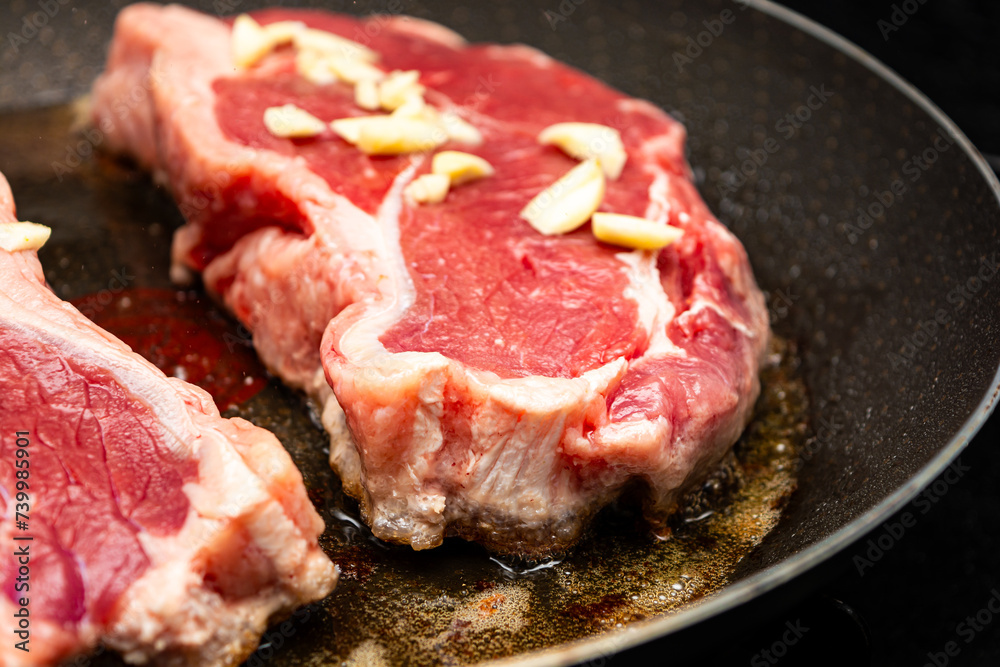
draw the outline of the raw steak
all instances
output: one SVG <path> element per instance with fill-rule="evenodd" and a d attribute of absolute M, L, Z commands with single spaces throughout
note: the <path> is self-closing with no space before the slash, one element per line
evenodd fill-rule
<path fill-rule="evenodd" d="M 132 661 L 171 665 L 236 665 L 254 649 L 268 622 L 329 593 L 337 579 L 336 569 L 316 544 L 324 525 L 306 495 L 299 472 L 273 435 L 241 419 L 223 419 L 206 391 L 165 375 L 47 289 L 34 248 L 11 245 L 17 224 L 8 183 L 0 176 L 0 419 L 0 538 L 5 545 L 0 560 L 0 613 L 6 621 L 0 665 L 50 665 L 102 643 Z M 26 634 L 13 636 L 9 628 L 28 614 Z"/>
<path fill-rule="evenodd" d="M 249 327 L 261 358 L 273 372 L 323 404 L 323 421 L 331 435 L 331 461 L 377 536 L 421 549 L 437 546 L 450 533 L 499 550 L 539 556 L 572 545 L 591 516 L 635 481 L 645 492 L 647 517 L 658 523 L 676 511 L 681 495 L 711 473 L 746 424 L 759 391 L 758 369 L 769 335 L 765 306 L 742 245 L 710 214 L 693 185 L 683 154 L 684 128 L 653 106 L 622 94 L 525 46 L 471 45 L 441 26 L 405 17 L 374 16 L 363 20 L 319 12 L 276 10 L 253 15 L 262 25 L 289 18 L 354 40 L 379 53 L 383 70 L 418 70 L 428 103 L 479 128 L 484 140 L 475 148 L 455 141 L 443 146 L 484 156 L 495 168 L 495 175 L 452 190 L 441 204 L 416 206 L 403 197 L 404 186 L 430 169 L 429 153 L 371 157 L 330 133 L 306 140 L 274 137 L 262 122 L 265 108 L 293 103 L 324 121 L 364 114 L 345 83 L 315 84 L 296 73 L 290 48 L 280 48 L 250 70 L 237 69 L 230 53 L 230 23 L 179 7 L 128 6 L 119 17 L 106 71 L 94 88 L 94 118 L 112 149 L 130 154 L 171 188 L 188 222 L 174 237 L 175 275 L 200 271 L 207 286 Z M 685 230 L 681 240 L 660 252 L 628 251 L 596 241 L 586 226 L 563 236 L 542 236 L 517 215 L 529 200 L 577 163 L 573 158 L 536 140 L 541 129 L 565 120 L 598 123 L 619 130 L 629 157 L 620 179 L 609 181 L 601 210 L 640 216 Z"/>

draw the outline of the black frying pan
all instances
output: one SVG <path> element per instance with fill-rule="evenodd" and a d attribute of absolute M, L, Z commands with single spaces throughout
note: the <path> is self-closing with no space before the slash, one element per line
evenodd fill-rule
<path fill-rule="evenodd" d="M 629 623 L 628 633 L 612 633 L 516 659 L 525 664 L 566 663 L 616 654 L 633 645 L 679 631 L 696 638 L 706 619 L 740 613 L 738 606 L 776 589 L 775 605 L 786 601 L 780 585 L 801 576 L 879 525 L 947 467 L 980 426 L 993 405 L 998 385 L 1000 280 L 992 275 L 994 252 L 999 260 L 997 179 L 953 124 L 913 89 L 847 43 L 771 4 L 747 9 L 726 1 L 612 5 L 571 0 L 536 6 L 405 3 L 405 11 L 441 21 L 474 40 L 525 41 L 678 115 L 689 129 L 690 159 L 707 202 L 746 244 L 759 281 L 770 296 L 775 331 L 797 344 L 811 404 L 799 485 L 780 521 L 761 546 L 741 561 L 721 593 L 677 613 Z M 54 226 L 53 244 L 42 257 L 53 285 L 67 298 L 100 291 L 108 268 L 134 251 L 130 243 L 154 244 L 149 221 L 134 236 L 135 217 L 168 226 L 178 221 L 165 196 L 133 172 L 85 156 L 66 132 L 67 113 L 6 115 L 0 169 L 10 175 L 21 216 Z M 15 54 L 5 50 L 0 102 L 8 107 L 54 102 L 86 87 L 97 72 L 114 11 L 96 6 L 60 9 Z M 317 437 L 296 421 L 294 399 L 275 392 L 286 434 L 307 442 Z M 51 164 L 75 153 L 85 165 L 60 179 Z M 165 287 L 162 254 L 140 281 Z M 483 564 L 483 553 L 459 546 L 455 562 Z M 308 644 L 321 610 L 294 641 Z M 286 665 L 302 660 L 287 648 L 277 654 Z M 373 3 L 346 8 L 363 13 L 385 8 Z M 13 128 L 45 132 L 11 137 Z M 233 12 L 254 3 L 230 1 Z M 15 19 L 35 9 L 25 5 Z M 24 82 L 36 91 L 24 96 Z"/>

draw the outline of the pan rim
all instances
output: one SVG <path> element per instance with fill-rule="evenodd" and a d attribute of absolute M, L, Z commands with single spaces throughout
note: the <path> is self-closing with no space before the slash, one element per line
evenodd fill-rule
<path fill-rule="evenodd" d="M 683 611 L 607 633 L 527 654 L 484 663 L 491 666 L 516 665 L 520 667 L 558 667 L 600 657 L 608 658 L 630 648 L 672 634 L 739 606 L 794 579 L 843 551 L 907 504 L 953 462 L 983 426 L 996 406 L 1000 390 L 1000 365 L 990 386 L 974 410 L 947 444 L 921 469 L 886 498 L 832 534 L 790 557 L 712 595 Z M 960 129 L 936 104 L 893 70 L 863 49 L 832 30 L 793 10 L 770 0 L 739 0 L 745 4 L 797 29 L 853 59 L 893 86 L 936 121 L 956 142 L 979 170 L 1000 206 L 1000 182 L 982 155 Z"/>

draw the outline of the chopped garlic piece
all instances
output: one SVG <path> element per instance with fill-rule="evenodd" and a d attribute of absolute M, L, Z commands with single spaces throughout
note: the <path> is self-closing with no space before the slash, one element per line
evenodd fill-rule
<path fill-rule="evenodd" d="M 456 141 L 470 145 L 478 145 L 482 143 L 482 136 L 478 129 L 460 117 L 454 111 L 448 111 L 442 114 L 441 123 L 445 128 L 450 138 Z"/>
<path fill-rule="evenodd" d="M 30 222 L 0 223 L 0 248 L 8 252 L 28 251 L 40 249 L 48 239 L 52 230 L 46 226 Z"/>
<path fill-rule="evenodd" d="M 417 118 L 425 120 L 429 122 L 437 122 L 439 117 L 435 109 L 426 105 L 422 96 L 414 96 L 409 98 L 401 105 L 392 111 L 392 115 L 396 117 L 402 117 Z"/>
<path fill-rule="evenodd" d="M 388 75 L 380 84 L 379 89 L 380 101 L 383 108 L 390 111 L 394 110 L 405 104 L 411 98 L 424 96 L 425 87 L 418 83 L 420 73 L 416 70 L 401 71 L 397 69 Z"/>
<path fill-rule="evenodd" d="M 423 174 L 410 183 L 404 190 L 404 194 L 416 204 L 429 203 L 438 203 L 444 200 L 447 195 L 451 182 L 447 175 L 433 174 Z"/>
<path fill-rule="evenodd" d="M 291 42 L 295 39 L 295 35 L 306 29 L 306 25 L 302 22 L 298 21 L 280 21 L 263 26 L 263 30 L 271 41 L 273 46 L 277 46 L 286 43 Z"/>
<path fill-rule="evenodd" d="M 376 110 L 380 108 L 377 83 L 373 80 L 366 79 L 358 82 L 355 86 L 354 92 L 355 94 L 355 102 L 360 108 L 368 110 Z"/>
<path fill-rule="evenodd" d="M 354 41 L 329 32 L 315 29 L 306 29 L 296 33 L 294 37 L 295 46 L 299 49 L 309 49 L 322 52 L 326 55 L 370 63 L 375 62 L 380 58 L 378 53 Z"/>
<path fill-rule="evenodd" d="M 624 167 L 627 157 L 619 132 L 612 128 L 603 125 L 590 123 L 568 122 L 551 125 L 541 132 L 538 137 L 539 142 L 545 145 L 555 145 L 572 157 L 583 160 L 597 157 L 606 176 L 613 180 L 619 177 Z"/>
<path fill-rule="evenodd" d="M 602 241 L 613 244 L 633 248 L 651 250 L 660 249 L 674 242 L 684 234 L 682 229 L 653 222 L 639 217 L 620 214 L 597 212 L 592 215 L 592 230 L 595 237 Z"/>
<path fill-rule="evenodd" d="M 377 81 L 385 78 L 386 74 L 379 68 L 369 63 L 359 60 L 334 56 L 326 56 L 326 62 L 331 71 L 340 79 L 348 83 L 353 84 L 368 80 Z"/>
<path fill-rule="evenodd" d="M 365 62 L 328 54 L 319 50 L 305 48 L 298 51 L 296 55 L 296 70 L 306 79 L 318 85 L 324 85 L 339 80 L 352 84 L 367 80 L 376 81 L 385 77 L 385 73 L 375 66 Z"/>
<path fill-rule="evenodd" d="M 388 115 L 377 115 L 364 117 L 337 119 L 330 124 L 334 132 L 366 153 L 373 155 L 388 155 L 430 150 L 447 141 L 447 134 L 435 124 L 421 119 L 399 117 Z"/>
<path fill-rule="evenodd" d="M 330 124 L 331 129 L 339 136 L 349 143 L 356 144 L 360 141 L 361 131 L 362 125 L 368 122 L 374 116 L 365 116 L 363 117 L 351 117 L 334 120 Z"/>
<path fill-rule="evenodd" d="M 308 112 L 292 104 L 288 104 L 278 107 L 268 107 L 264 113 L 264 123 L 269 132 L 275 136 L 287 138 L 297 138 L 314 136 L 323 132 L 326 127 L 325 123 Z"/>
<path fill-rule="evenodd" d="M 447 134 L 448 138 L 459 142 L 471 145 L 479 145 L 482 141 L 482 135 L 475 127 L 463 120 L 450 110 L 441 115 L 434 107 L 427 104 L 422 97 L 411 97 L 402 105 L 392 112 L 392 116 L 399 116 L 417 118 L 437 125 Z"/>
<path fill-rule="evenodd" d="M 477 143 L 482 140 L 478 130 L 459 119 L 452 111 L 444 116 L 423 100 L 422 95 L 409 98 L 390 114 L 339 119 L 332 122 L 331 126 L 338 135 L 370 154 L 395 154 L 433 149 L 451 139 L 455 139 L 456 135 L 470 143 Z M 355 90 L 355 99 L 359 106 L 366 108 L 362 102 L 369 103 L 365 96 L 370 95 L 370 90 L 360 90 L 360 81 Z M 364 137 L 361 128 L 367 128 Z M 367 88 L 369 84 L 363 84 Z"/>
<path fill-rule="evenodd" d="M 492 165 L 486 160 L 478 156 L 458 151 L 443 151 L 434 155 L 432 162 L 432 173 L 444 175 L 450 178 L 451 185 L 458 185 L 469 181 L 491 176 L 494 172 Z"/>
<path fill-rule="evenodd" d="M 273 44 L 263 28 L 249 15 L 241 14 L 234 21 L 231 37 L 231 49 L 233 60 L 237 66 L 243 68 L 251 66 L 272 50 Z"/>
<path fill-rule="evenodd" d="M 246 14 L 241 14 L 234 20 L 231 38 L 231 48 L 234 61 L 237 66 L 245 68 L 253 65 L 279 45 L 293 41 L 295 35 L 305 29 L 305 24 L 297 21 L 281 21 L 262 27 L 253 18 Z"/>
<path fill-rule="evenodd" d="M 336 82 L 337 78 L 330 66 L 328 60 L 322 52 L 310 49 L 302 49 L 297 51 L 295 58 L 296 70 L 303 78 L 317 85 L 325 85 Z"/>
<path fill-rule="evenodd" d="M 389 117 L 383 122 L 363 124 L 357 146 L 366 153 L 378 155 L 396 154 L 431 150 L 447 140 L 446 134 L 436 125 L 421 120 Z"/>
<path fill-rule="evenodd" d="M 520 213 L 521 217 L 528 221 L 536 230 L 545 235 L 565 233 L 574 230 L 586 222 L 594 213 L 602 202 L 605 191 L 605 177 L 596 159 L 589 159 L 576 166 L 530 201 Z"/>

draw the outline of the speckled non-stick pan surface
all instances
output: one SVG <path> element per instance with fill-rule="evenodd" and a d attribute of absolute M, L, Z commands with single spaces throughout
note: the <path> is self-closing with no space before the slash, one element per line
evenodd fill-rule
<path fill-rule="evenodd" d="M 321 3 L 329 9 L 357 13 L 402 12 L 440 21 L 474 40 L 527 42 L 675 115 L 688 127 L 691 164 L 708 205 L 744 242 L 770 305 L 773 328 L 786 343 L 782 365 L 771 370 L 756 422 L 740 445 L 738 474 L 662 544 L 636 529 L 627 505 L 601 517 L 596 532 L 564 560 L 538 565 L 496 561 L 478 547 L 457 542 L 420 554 L 380 545 L 370 537 L 324 464 L 324 439 L 301 400 L 263 376 L 248 348 L 248 337 L 197 291 L 175 293 L 167 276 L 169 237 L 180 218 L 168 195 L 131 167 L 100 153 L 101 137 L 72 126 L 73 109 L 59 105 L 86 89 L 99 71 L 118 3 L 60 3 L 41 20 L 38 3 L 16 0 L 0 11 L 0 24 L 24 38 L 4 45 L 0 65 L 0 168 L 10 179 L 21 217 L 50 225 L 55 232 L 41 255 L 52 288 L 162 365 L 214 388 L 227 409 L 275 430 L 292 452 L 329 527 L 323 544 L 345 573 L 334 595 L 272 629 L 249 664 L 297 665 L 354 662 L 460 663 L 507 657 L 534 664 L 567 663 L 612 655 L 634 643 L 669 634 L 738 605 L 809 569 L 889 516 L 955 458 L 994 404 L 1000 360 L 1000 212 L 997 181 L 953 125 L 920 96 L 848 45 L 774 6 L 703 0 L 648 3 L 569 0 L 535 3 L 381 2 Z M 259 6 L 255 1 L 218 0 L 193 4 L 208 12 L 229 14 Z"/>

